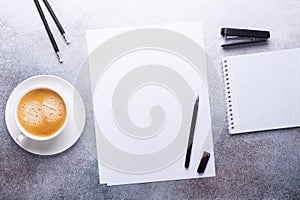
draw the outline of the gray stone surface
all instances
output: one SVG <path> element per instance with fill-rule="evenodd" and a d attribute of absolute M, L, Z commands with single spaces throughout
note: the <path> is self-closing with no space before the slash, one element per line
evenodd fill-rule
<path fill-rule="evenodd" d="M 85 29 L 91 29 L 190 20 L 203 21 L 206 47 L 208 54 L 216 66 L 220 68 L 220 57 L 226 55 L 232 55 L 300 47 L 300 2 L 296 0 L 259 0 L 247 1 L 229 0 L 225 1 L 217 0 L 213 1 L 181 0 L 158 0 L 148 1 L 130 0 L 124 1 L 120 0 L 102 1 L 97 0 L 83 1 L 79 0 L 65 1 L 52 0 L 51 3 L 65 28 L 72 42 L 70 46 L 66 46 L 55 26 L 50 20 L 53 32 L 61 49 L 65 61 L 63 65 L 57 62 L 50 43 L 32 1 L 0 0 L 0 139 L 0 199 L 300 199 L 300 128 L 230 136 L 224 129 L 215 145 L 216 169 L 217 177 L 211 178 L 173 181 L 109 187 L 99 184 L 97 160 L 93 156 L 85 147 L 83 140 L 79 140 L 75 145 L 64 153 L 49 157 L 33 155 L 21 149 L 10 137 L 5 124 L 4 116 L 5 104 L 11 92 L 20 82 L 33 75 L 50 74 L 59 76 L 76 85 L 76 78 L 87 56 Z M 268 45 L 262 45 L 224 51 L 219 47 L 222 39 L 218 32 L 221 26 L 246 27 L 266 29 L 271 30 L 271 39 Z M 85 133 L 93 132 L 92 119 L 92 110 L 88 105 L 87 110 L 88 121 Z M 89 92 L 79 87 L 83 99 L 88 99 Z M 217 127 L 221 124 L 212 124 Z"/>

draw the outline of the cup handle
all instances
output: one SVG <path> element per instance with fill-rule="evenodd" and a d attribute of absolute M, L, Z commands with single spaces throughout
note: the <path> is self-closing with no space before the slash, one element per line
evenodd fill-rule
<path fill-rule="evenodd" d="M 21 133 L 17 136 L 16 140 L 20 143 L 23 143 L 27 137 L 28 136 L 26 136 Z"/>

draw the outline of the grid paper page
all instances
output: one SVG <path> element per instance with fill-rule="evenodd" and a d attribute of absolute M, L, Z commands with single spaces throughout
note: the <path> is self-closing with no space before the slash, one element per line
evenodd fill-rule
<path fill-rule="evenodd" d="M 263 130 L 284 128 L 300 126 L 300 49 L 286 50 L 271 52 L 237 56 L 223 57 L 223 64 L 225 61 L 228 71 L 227 75 L 229 89 L 226 94 L 230 101 L 229 105 L 231 110 L 232 116 L 228 116 L 229 130 L 230 134 Z"/>

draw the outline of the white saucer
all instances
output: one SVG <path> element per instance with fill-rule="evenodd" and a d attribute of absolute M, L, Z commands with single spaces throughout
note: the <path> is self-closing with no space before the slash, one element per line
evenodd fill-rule
<path fill-rule="evenodd" d="M 66 150 L 72 146 L 79 138 L 84 128 L 86 117 L 85 108 L 82 100 L 79 94 L 76 90 L 71 84 L 64 80 L 58 77 L 49 75 L 41 75 L 32 77 L 26 80 L 21 83 L 14 89 L 9 98 L 6 105 L 5 118 L 7 127 L 10 134 L 14 141 L 21 147 L 25 150 L 34 154 L 43 155 L 52 155 L 60 153 Z M 14 116 L 14 107 L 17 103 L 17 100 L 20 94 L 20 91 L 23 91 L 35 85 L 50 85 L 55 88 L 64 95 L 69 106 L 69 110 L 70 114 L 65 128 L 61 134 L 53 139 L 48 141 L 34 141 L 28 138 L 23 143 L 19 143 L 16 139 L 20 132 L 15 121 Z"/>

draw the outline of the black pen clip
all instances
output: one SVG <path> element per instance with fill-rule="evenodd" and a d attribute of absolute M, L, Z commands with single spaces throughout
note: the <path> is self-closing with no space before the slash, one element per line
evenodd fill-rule
<path fill-rule="evenodd" d="M 270 33 L 269 31 L 255 30 L 246 29 L 228 28 L 221 28 L 221 34 L 225 39 L 226 40 L 234 40 L 234 42 L 232 42 L 226 43 L 221 45 L 221 47 L 228 47 L 246 44 L 249 44 L 254 43 L 267 41 L 270 37 Z"/>

